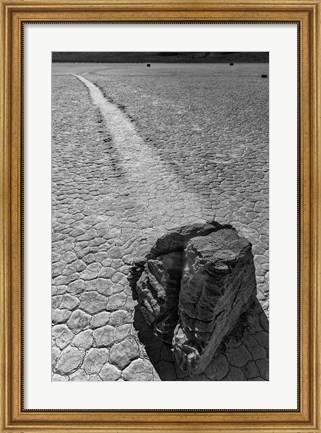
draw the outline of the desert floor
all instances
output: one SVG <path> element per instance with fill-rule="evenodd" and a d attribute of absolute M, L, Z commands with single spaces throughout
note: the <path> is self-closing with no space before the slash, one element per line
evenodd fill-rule
<path fill-rule="evenodd" d="M 250 334 L 244 339 L 231 338 L 202 375 L 192 380 L 263 380 L 268 378 L 268 330 L 266 317 L 269 310 L 269 102 L 269 80 L 260 77 L 268 72 L 268 64 L 153 64 L 149 69 L 143 64 L 52 64 L 52 294 L 53 380 L 191 380 L 177 366 L 168 347 L 160 343 L 152 334 L 138 310 L 127 279 L 132 261 L 144 255 L 158 237 L 170 228 L 194 222 L 213 220 L 232 224 L 253 246 L 259 302 L 252 312 Z M 100 99 L 98 105 L 90 89 L 94 89 Z"/>

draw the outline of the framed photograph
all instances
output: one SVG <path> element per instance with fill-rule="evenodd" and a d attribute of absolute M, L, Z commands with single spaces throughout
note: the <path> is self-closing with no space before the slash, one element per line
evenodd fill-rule
<path fill-rule="evenodd" d="M 249 2 L 142 1 L 135 3 L 110 0 L 77 2 L 20 0 L 1 2 L 2 104 L 2 174 L 1 407 L 1 431 L 175 432 L 196 431 L 320 432 L 320 382 L 318 321 L 320 317 L 320 166 L 320 0 Z"/>

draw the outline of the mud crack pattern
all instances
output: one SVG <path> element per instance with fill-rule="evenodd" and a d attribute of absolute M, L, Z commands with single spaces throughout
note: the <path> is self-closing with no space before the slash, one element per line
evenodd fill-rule
<path fill-rule="evenodd" d="M 235 338 L 225 345 L 202 376 L 192 379 L 179 370 L 168 347 L 154 338 L 139 312 L 127 280 L 131 262 L 146 253 L 156 239 L 172 227 L 195 222 L 216 219 L 220 222 L 230 222 L 253 243 L 260 302 L 264 312 L 268 314 L 268 139 L 262 123 L 241 144 L 233 143 L 231 154 L 222 149 L 222 140 L 232 140 L 236 132 L 230 127 L 231 117 L 217 110 L 217 119 L 211 113 L 211 121 L 215 127 L 215 140 L 206 145 L 207 139 L 195 139 L 172 136 L 172 146 L 162 146 L 165 135 L 175 130 L 177 115 L 164 131 L 156 127 L 153 142 L 147 137 L 144 113 L 145 105 L 141 103 L 141 115 L 137 110 L 136 100 L 140 89 L 124 78 L 93 76 L 93 72 L 76 76 L 60 73 L 53 75 L 52 226 L 52 378 L 57 381 L 160 380 L 262 380 L 268 378 L 268 324 L 264 314 L 255 305 L 248 319 L 248 331 L 244 340 L 239 341 Z M 257 125 L 257 110 L 249 95 L 243 121 L 239 112 L 232 118 L 241 122 L 241 129 L 252 123 Z M 158 101 L 160 117 L 166 104 L 169 113 L 184 110 L 193 112 L 194 106 L 177 109 L 165 94 L 161 99 L 154 95 L 153 103 Z M 192 113 L 194 124 L 185 130 L 192 132 L 198 116 Z M 267 104 L 267 89 L 260 100 Z M 224 98 L 224 87 L 215 96 Z M 236 107 L 228 106 L 227 110 L 234 114 Z M 223 112 L 226 104 L 219 100 Z M 268 117 L 262 122 L 268 128 Z M 150 124 L 149 133 L 154 130 Z"/>

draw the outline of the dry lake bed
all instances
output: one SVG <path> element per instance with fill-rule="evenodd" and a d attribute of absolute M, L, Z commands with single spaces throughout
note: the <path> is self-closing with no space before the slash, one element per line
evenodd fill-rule
<path fill-rule="evenodd" d="M 144 64 L 56 64 L 52 68 L 52 294 L 53 380 L 103 381 L 112 380 L 266 380 L 268 373 L 268 330 L 265 319 L 269 311 L 269 82 L 260 75 L 268 73 L 268 64 L 155 64 L 148 67 Z M 157 238 L 173 227 L 210 220 L 231 224 L 252 243 L 260 311 L 253 312 L 252 330 L 246 341 L 225 345 L 202 376 L 191 379 L 177 367 L 169 348 L 154 336 L 138 310 L 128 279 L 131 263 L 147 253 Z"/>

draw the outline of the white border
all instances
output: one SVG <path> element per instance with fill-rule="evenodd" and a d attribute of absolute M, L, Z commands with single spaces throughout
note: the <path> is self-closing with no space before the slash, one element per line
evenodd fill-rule
<path fill-rule="evenodd" d="M 297 409 L 297 282 L 296 278 L 297 182 L 297 76 L 297 29 L 295 25 L 130 25 L 24 25 L 25 96 L 25 409 L 253 409 Z M 270 382 L 158 382 L 154 383 L 110 382 L 55 382 L 51 383 L 50 352 L 50 327 L 51 217 L 50 213 L 51 155 L 51 51 L 270 51 L 270 296 Z"/>

